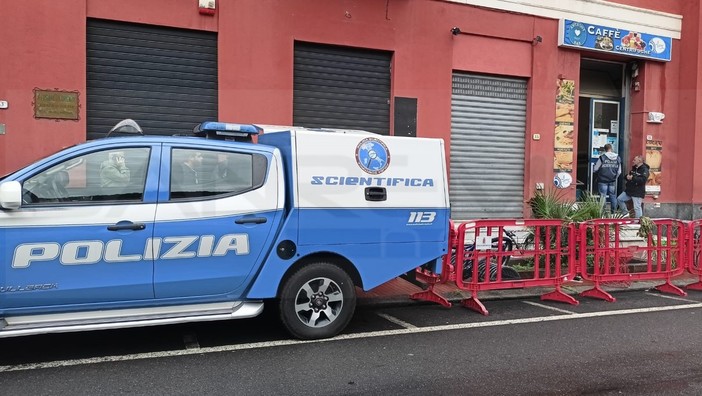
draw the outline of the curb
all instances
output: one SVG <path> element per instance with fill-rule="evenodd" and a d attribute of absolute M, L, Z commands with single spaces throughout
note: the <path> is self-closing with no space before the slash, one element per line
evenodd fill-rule
<path fill-rule="evenodd" d="M 383 307 L 415 305 L 423 304 L 440 305 L 427 301 L 410 299 L 410 295 L 424 290 L 420 287 L 401 278 L 397 278 L 375 288 L 369 291 L 363 291 L 357 288 L 357 305 L 365 307 Z M 535 287 L 531 288 L 525 288 L 482 291 L 478 293 L 481 301 L 527 298 L 538 297 L 554 290 L 554 287 Z M 434 286 L 437 293 L 454 304 L 460 304 L 461 300 L 470 297 L 471 292 L 459 289 L 454 285 L 443 284 Z M 657 281 L 633 281 L 629 287 L 602 286 L 603 290 L 610 292 L 645 291 L 652 289 L 664 283 L 664 279 Z M 561 286 L 562 291 L 574 297 L 587 290 L 591 289 L 594 283 L 590 281 L 576 282 L 570 281 Z M 700 279 L 695 275 L 687 274 L 678 277 L 671 282 L 685 291 L 685 286 Z"/>

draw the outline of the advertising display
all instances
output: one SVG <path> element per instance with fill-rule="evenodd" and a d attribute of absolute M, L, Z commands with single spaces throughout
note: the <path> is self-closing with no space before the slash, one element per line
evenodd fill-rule
<path fill-rule="evenodd" d="M 671 61 L 672 38 L 630 30 L 591 24 L 564 19 L 559 21 L 559 46 L 625 55 L 635 57 L 661 61 Z"/>
<path fill-rule="evenodd" d="M 661 170 L 662 164 L 662 140 L 648 140 L 646 144 L 646 148 L 645 163 L 649 165 L 649 177 L 646 183 L 645 190 L 647 195 L 659 195 L 661 191 L 662 174 Z"/>
<path fill-rule="evenodd" d="M 558 80 L 557 86 L 555 124 L 554 145 L 554 164 L 553 168 L 555 172 L 572 172 L 574 157 L 573 153 L 574 137 L 574 117 L 575 107 L 574 100 L 575 84 L 574 80 Z"/>

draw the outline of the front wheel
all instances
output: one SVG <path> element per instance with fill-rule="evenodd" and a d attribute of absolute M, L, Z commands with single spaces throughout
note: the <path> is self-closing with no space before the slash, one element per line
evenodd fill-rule
<path fill-rule="evenodd" d="M 293 274 L 285 283 L 281 291 L 279 306 L 279 310 L 282 322 L 289 332 L 295 337 L 302 339 L 317 339 L 333 337 L 344 329 L 352 317 L 356 303 L 355 287 L 347 273 L 339 267 L 328 263 L 315 263 L 306 265 Z"/>

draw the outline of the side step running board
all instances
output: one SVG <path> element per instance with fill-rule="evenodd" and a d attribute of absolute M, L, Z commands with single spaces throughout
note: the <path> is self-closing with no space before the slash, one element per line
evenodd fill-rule
<path fill-rule="evenodd" d="M 172 324 L 201 321 L 212 321 L 255 317 L 263 311 L 264 302 L 254 301 L 252 302 L 232 302 L 186 305 L 142 308 L 106 310 L 64 313 L 58 314 L 34 315 L 8 317 L 0 319 L 0 338 L 50 333 L 111 329 Z"/>

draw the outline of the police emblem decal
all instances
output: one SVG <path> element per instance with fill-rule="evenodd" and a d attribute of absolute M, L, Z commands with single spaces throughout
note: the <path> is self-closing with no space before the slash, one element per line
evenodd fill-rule
<path fill-rule="evenodd" d="M 356 147 L 355 155 L 357 163 L 361 169 L 367 173 L 375 175 L 382 173 L 388 168 L 390 161 L 390 153 L 386 145 L 381 140 L 371 137 L 362 140 Z"/>

